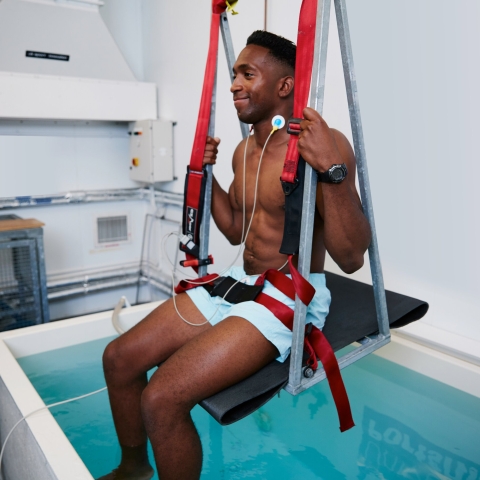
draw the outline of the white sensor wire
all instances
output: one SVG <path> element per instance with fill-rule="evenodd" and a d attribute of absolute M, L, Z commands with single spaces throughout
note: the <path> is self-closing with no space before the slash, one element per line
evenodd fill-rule
<path fill-rule="evenodd" d="M 99 393 L 103 391 L 107 390 L 107 386 L 100 389 L 71 399 L 58 402 L 42 407 L 31 412 L 20 419 L 16 423 L 12 428 L 6 437 L 4 443 L 0 452 L 0 479 L 2 479 L 1 468 L 5 448 L 10 437 L 16 428 L 25 420 L 29 417 L 41 411 L 55 407 L 64 404 L 85 398 Z"/>
<path fill-rule="evenodd" d="M 241 241 L 235 257 L 228 267 L 218 274 L 221 276 L 229 270 L 235 263 L 243 250 L 245 243 L 253 218 L 254 208 L 252 211 L 252 216 L 247 233 L 245 236 L 246 214 L 246 204 L 245 200 L 246 196 L 246 162 L 247 150 L 250 134 L 246 139 L 243 158 L 243 193 L 242 204 L 243 202 L 242 211 L 242 228 Z M 192 280 L 196 278 L 195 276 L 181 270 L 171 261 L 166 248 L 166 241 L 172 236 L 182 237 L 184 235 L 177 232 L 170 232 L 163 237 L 162 242 L 162 250 L 166 258 L 172 269 L 172 274 L 176 271 L 182 273 L 182 276 L 189 276 Z M 273 129 L 266 141 L 262 151 L 257 172 L 257 181 L 260 167 L 263 157 L 263 153 L 271 136 L 276 130 Z M 196 285 L 202 285 L 210 282 L 195 282 Z M 175 284 L 174 274 L 172 277 L 174 279 L 172 283 Z M 256 198 L 256 189 L 255 191 L 255 200 Z M 184 280 L 188 282 L 188 278 Z"/>
<path fill-rule="evenodd" d="M 244 150 L 243 173 L 243 207 L 242 211 L 243 215 L 242 230 L 241 243 L 234 261 L 218 275 L 220 276 L 227 272 L 235 263 L 245 246 L 248 235 L 252 225 L 256 207 L 258 186 L 260 170 L 265 150 L 270 139 L 273 134 L 279 128 L 274 127 L 268 136 L 262 149 L 257 170 L 254 193 L 254 200 L 250 220 L 247 229 L 245 233 L 246 215 L 246 158 L 248 142 L 250 136 L 247 137 Z M 198 324 L 190 322 L 182 316 L 178 309 L 176 301 L 176 295 L 174 290 L 175 280 L 175 274 L 176 266 L 172 271 L 172 299 L 176 312 L 184 322 L 192 326 L 200 327 L 210 322 L 215 317 L 221 305 L 220 302 L 213 314 L 203 322 Z M 238 280 L 230 287 L 222 298 L 224 300 L 232 288 L 241 281 L 250 277 L 246 276 L 239 280 Z M 203 284 L 209 283 L 208 281 L 204 282 L 196 282 L 185 280 L 186 282 L 201 286 Z M 279 270 L 283 269 L 286 263 L 279 269 Z"/>

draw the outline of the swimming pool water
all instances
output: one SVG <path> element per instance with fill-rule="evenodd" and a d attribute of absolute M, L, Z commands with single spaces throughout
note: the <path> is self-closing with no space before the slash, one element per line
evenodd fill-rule
<path fill-rule="evenodd" d="M 422 480 L 446 479 L 463 480 L 480 480 L 480 399 L 459 391 L 371 354 L 342 372 L 352 405 L 356 427 L 345 433 L 339 433 L 338 420 L 327 384 L 323 381 L 295 398 L 284 392 L 254 414 L 231 426 L 222 427 L 199 406 L 194 409 L 192 415 L 201 437 L 204 453 L 202 480 L 270 479 L 381 480 L 409 479 Z M 47 405 L 101 388 L 104 384 L 101 361 L 103 351 L 110 338 L 95 341 L 21 358 L 19 363 Z M 120 456 L 106 391 L 98 395 L 53 408 L 52 413 L 95 479 L 118 466 Z"/>

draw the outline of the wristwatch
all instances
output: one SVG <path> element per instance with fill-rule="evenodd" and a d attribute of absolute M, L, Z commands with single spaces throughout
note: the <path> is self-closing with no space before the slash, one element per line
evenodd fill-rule
<path fill-rule="evenodd" d="M 344 180 L 347 175 L 348 171 L 346 166 L 343 162 L 343 164 L 335 164 L 330 167 L 327 171 L 322 173 L 317 171 L 316 170 L 318 182 L 328 183 L 332 183 L 336 184 L 340 183 Z"/>

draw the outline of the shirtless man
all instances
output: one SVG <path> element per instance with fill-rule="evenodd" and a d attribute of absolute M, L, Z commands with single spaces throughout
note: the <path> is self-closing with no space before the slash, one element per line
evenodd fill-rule
<path fill-rule="evenodd" d="M 122 451 L 120 467 L 102 479 L 150 479 L 153 473 L 146 454 L 147 436 L 151 442 L 159 475 L 162 480 L 191 480 L 200 478 L 202 459 L 201 443 L 189 413 L 197 403 L 251 375 L 277 357 L 282 362 L 288 355 L 292 335 L 266 308 L 253 302 L 234 305 L 224 304 L 213 320 L 210 316 L 220 299 L 210 297 L 201 286 L 176 297 L 177 308 L 184 318 L 198 326 L 191 326 L 180 319 L 171 300 L 166 301 L 137 325 L 108 345 L 104 354 L 104 369 L 114 421 Z M 276 115 L 292 117 L 295 47 L 290 41 L 266 32 L 253 32 L 234 65 L 233 100 L 240 120 L 255 127 L 247 145 L 244 139 L 235 150 L 233 158 L 234 180 L 227 193 L 213 180 L 212 214 L 217 226 L 233 245 L 241 242 L 243 201 L 246 205 L 247 226 L 252 213 L 257 170 L 262 151 L 265 147 L 259 177 L 256 207 L 244 254 L 244 272 L 237 266 L 232 277 L 255 276 L 270 268 L 282 268 L 287 258 L 279 252 L 283 231 L 285 198 L 279 181 L 289 138 L 285 128 L 275 132 L 265 144 L 272 129 L 271 120 Z M 316 170 L 324 173 L 334 164 L 345 164 L 349 173 L 341 183 L 319 183 L 316 196 L 317 208 L 313 238 L 312 273 L 310 280 L 318 290 L 312 303 L 318 302 L 309 319 L 321 327 L 328 312 L 329 296 L 322 275 L 326 250 L 345 273 L 354 272 L 363 265 L 363 256 L 370 242 L 370 230 L 355 188 L 355 158 L 349 143 L 341 133 L 330 128 L 316 111 L 305 108 L 298 145 L 299 154 Z M 215 164 L 219 139 L 208 138 L 203 162 Z M 243 200 L 243 160 L 246 154 L 246 196 Z M 147 383 L 146 371 L 162 363 Z M 278 296 L 279 291 L 270 286 L 269 295 Z M 288 265 L 281 270 L 288 274 Z"/>

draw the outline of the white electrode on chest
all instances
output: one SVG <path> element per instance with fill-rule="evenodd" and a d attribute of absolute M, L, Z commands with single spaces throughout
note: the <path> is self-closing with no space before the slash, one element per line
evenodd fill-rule
<path fill-rule="evenodd" d="M 284 127 L 285 125 L 285 121 L 284 117 L 280 115 L 277 115 L 272 118 L 272 126 L 277 129 L 280 129 Z"/>

